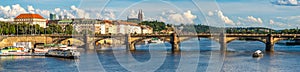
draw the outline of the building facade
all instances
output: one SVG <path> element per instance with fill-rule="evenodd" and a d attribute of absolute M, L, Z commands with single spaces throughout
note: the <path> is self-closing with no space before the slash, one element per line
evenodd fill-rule
<path fill-rule="evenodd" d="M 47 19 L 44 18 L 38 14 L 20 14 L 20 15 L 15 18 L 14 17 L 14 22 L 18 24 L 21 23 L 33 24 L 33 25 L 37 24 L 41 27 L 46 28 Z"/>
<path fill-rule="evenodd" d="M 93 19 L 73 19 L 73 22 L 71 23 L 77 32 L 81 32 L 85 30 L 89 31 L 93 33 L 97 33 L 101 31 L 99 29 L 95 29 L 100 27 L 100 25 L 101 21 Z"/>
<path fill-rule="evenodd" d="M 50 20 L 56 20 L 56 14 L 52 14 L 51 12 L 50 16 Z"/>
<path fill-rule="evenodd" d="M 75 30 L 80 33 L 85 30 L 87 30 L 93 33 L 98 34 L 128 34 L 132 33 L 135 34 L 152 33 L 153 31 L 151 27 L 150 26 L 142 25 L 136 24 L 138 23 L 123 21 L 117 21 L 105 20 L 87 19 L 68 19 L 64 20 L 58 20 L 56 24 L 60 25 L 64 30 L 65 26 L 69 24 L 73 26 L 74 30 Z"/>

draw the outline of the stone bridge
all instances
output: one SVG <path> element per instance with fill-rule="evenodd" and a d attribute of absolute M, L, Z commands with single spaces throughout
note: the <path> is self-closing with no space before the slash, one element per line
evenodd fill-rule
<path fill-rule="evenodd" d="M 175 33 L 171 34 L 136 34 L 116 35 L 57 35 L 54 34 L 50 35 L 28 35 L 8 36 L 1 36 L 0 39 L 0 47 L 11 46 L 12 46 L 14 42 L 32 42 L 32 48 L 34 44 L 39 43 L 44 43 L 51 44 L 49 43 L 59 44 L 66 40 L 71 39 L 76 39 L 84 43 L 82 46 L 86 48 L 94 48 L 94 47 L 98 41 L 105 39 L 112 38 L 120 39 L 120 41 L 124 41 L 119 43 L 121 44 L 125 44 L 127 49 L 133 51 L 131 50 L 136 50 L 135 45 L 137 43 L 146 39 L 155 38 L 153 37 L 162 39 L 166 42 L 169 42 L 172 46 L 172 50 L 175 51 L 180 51 L 180 42 L 187 40 L 191 38 L 208 38 L 217 42 L 221 44 L 220 49 L 222 51 L 226 51 L 227 42 L 228 43 L 229 43 L 235 40 L 241 40 L 239 39 L 248 40 L 252 40 L 259 41 L 265 44 L 266 46 L 266 51 L 274 51 L 274 44 L 280 40 L 297 39 L 300 37 L 300 34 L 197 34 L 179 35 Z"/>

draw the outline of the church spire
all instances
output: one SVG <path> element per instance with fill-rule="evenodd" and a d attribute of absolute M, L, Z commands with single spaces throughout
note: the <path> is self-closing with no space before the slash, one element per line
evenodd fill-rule
<path fill-rule="evenodd" d="M 143 14 L 142 10 L 139 10 L 138 17 L 139 21 L 143 21 Z"/>

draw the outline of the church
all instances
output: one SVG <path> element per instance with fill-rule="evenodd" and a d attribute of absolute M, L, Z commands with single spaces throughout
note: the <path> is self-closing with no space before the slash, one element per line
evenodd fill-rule
<path fill-rule="evenodd" d="M 127 22 L 130 22 L 139 23 L 143 21 L 143 14 L 142 10 L 139 10 L 138 17 L 139 18 L 129 18 L 127 15 Z"/>

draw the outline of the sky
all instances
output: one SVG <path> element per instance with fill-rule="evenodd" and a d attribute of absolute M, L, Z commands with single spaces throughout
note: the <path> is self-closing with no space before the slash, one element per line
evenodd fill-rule
<path fill-rule="evenodd" d="M 59 15 L 66 15 L 70 18 L 88 18 L 95 19 L 118 20 L 124 20 L 128 17 L 132 18 L 137 17 L 138 10 L 143 10 L 144 16 L 144 20 L 154 21 L 152 20 L 162 21 L 169 24 L 201 24 L 213 26 L 226 27 L 264 27 L 276 29 L 284 29 L 295 28 L 300 26 L 300 0 L 236 0 L 4 0 L 0 2 L 0 21 L 4 21 L 11 20 L 15 17 L 22 13 L 36 13 L 41 15 L 45 18 L 49 18 L 49 14 L 52 13 Z"/>

